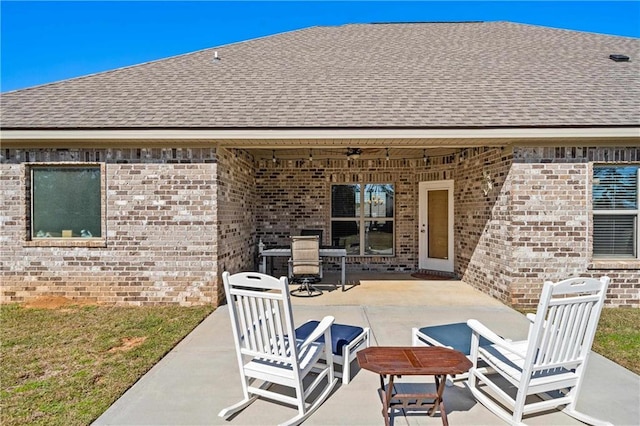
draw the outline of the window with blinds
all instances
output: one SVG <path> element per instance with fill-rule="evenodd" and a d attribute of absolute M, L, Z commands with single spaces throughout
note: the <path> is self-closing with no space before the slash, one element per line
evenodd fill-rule
<path fill-rule="evenodd" d="M 638 230 L 639 204 L 639 166 L 594 166 L 593 185 L 593 258 L 638 258 L 639 247 Z"/>

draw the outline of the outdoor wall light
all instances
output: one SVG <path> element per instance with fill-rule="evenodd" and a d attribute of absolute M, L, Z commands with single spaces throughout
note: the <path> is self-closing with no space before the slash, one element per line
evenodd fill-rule
<path fill-rule="evenodd" d="M 486 196 L 492 191 L 494 184 L 491 175 L 487 170 L 483 171 L 483 175 L 481 184 L 481 188 L 485 196 Z"/>

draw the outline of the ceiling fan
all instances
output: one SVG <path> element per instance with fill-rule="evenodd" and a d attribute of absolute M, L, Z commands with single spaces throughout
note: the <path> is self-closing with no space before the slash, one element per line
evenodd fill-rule
<path fill-rule="evenodd" d="M 347 157 L 350 159 L 358 159 L 362 153 L 362 150 L 359 148 L 347 148 Z"/>

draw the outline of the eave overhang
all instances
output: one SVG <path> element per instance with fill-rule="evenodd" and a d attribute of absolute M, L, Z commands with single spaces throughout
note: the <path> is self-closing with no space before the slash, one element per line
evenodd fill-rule
<path fill-rule="evenodd" d="M 0 140 L 4 148 L 18 147 L 29 148 L 77 147 L 86 145 L 115 146 L 163 145 L 180 144 L 196 146 L 216 146 L 248 149 L 305 147 L 311 145 L 315 148 L 345 146 L 356 143 L 360 146 L 375 146 L 384 147 L 393 145 L 411 148 L 478 146 L 505 146 L 515 144 L 540 144 L 559 143 L 589 145 L 607 143 L 634 142 L 640 140 L 640 127 L 575 127 L 569 128 L 491 128 L 395 129 L 382 128 L 332 129 L 139 129 L 58 129 L 37 130 L 9 129 L 0 130 Z"/>

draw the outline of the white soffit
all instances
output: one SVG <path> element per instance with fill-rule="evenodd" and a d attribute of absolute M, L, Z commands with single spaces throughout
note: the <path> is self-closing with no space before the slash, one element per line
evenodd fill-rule
<path fill-rule="evenodd" d="M 0 130 L 0 139 L 5 143 L 66 141 L 64 142 L 107 142 L 120 141 L 153 143 L 192 142 L 238 147 L 255 148 L 270 146 L 292 146 L 297 141 L 314 141 L 314 147 L 344 145 L 345 140 L 359 141 L 363 145 L 373 146 L 387 144 L 393 139 L 411 146 L 419 146 L 421 140 L 431 146 L 434 140 L 440 140 L 440 144 L 449 144 L 453 146 L 470 145 L 508 144 L 517 141 L 521 143 L 529 141 L 537 144 L 554 139 L 583 140 L 592 139 L 596 140 L 628 138 L 640 138 L 640 127 L 626 127 L 624 128 L 511 128 L 489 129 L 297 129 L 209 130 L 196 130 L 192 129 L 178 130 Z"/>

